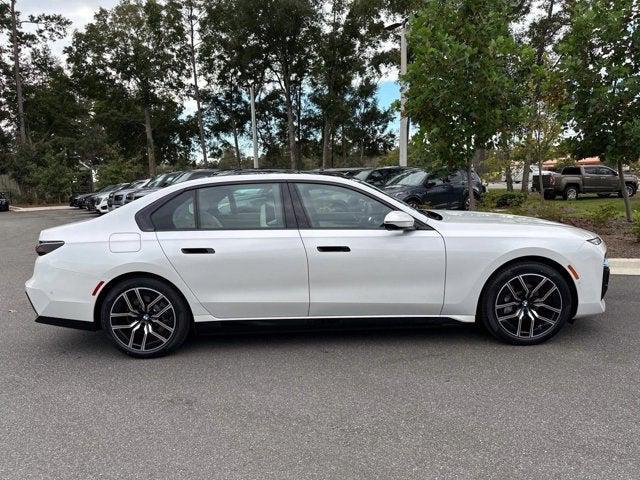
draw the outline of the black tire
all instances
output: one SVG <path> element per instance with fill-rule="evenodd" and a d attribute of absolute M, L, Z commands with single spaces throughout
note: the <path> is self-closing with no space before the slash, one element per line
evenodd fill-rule
<path fill-rule="evenodd" d="M 564 200 L 577 200 L 579 192 L 577 187 L 571 185 L 566 187 L 563 193 L 563 196 Z"/>
<path fill-rule="evenodd" d="M 100 314 L 102 328 L 117 348 L 133 357 L 140 358 L 149 358 L 162 356 L 180 347 L 189 334 L 192 319 L 189 306 L 180 294 L 173 287 L 162 281 L 146 277 L 126 279 L 110 289 L 103 301 Z M 138 298 L 142 298 L 145 307 L 140 309 Z M 130 305 L 137 314 L 126 313 L 131 311 Z M 157 294 L 165 298 L 158 300 Z M 127 300 L 122 296 L 126 291 Z M 159 317 L 154 316 L 163 311 Z M 147 344 L 150 348 L 145 350 Z"/>
<path fill-rule="evenodd" d="M 419 210 L 420 208 L 423 204 L 419 199 L 415 198 L 411 198 L 406 201 L 407 204 L 412 208 Z"/>
<path fill-rule="evenodd" d="M 634 185 L 629 183 L 626 184 L 627 192 L 629 197 L 633 197 L 635 195 L 636 191 L 636 189 Z M 618 192 L 618 196 L 619 198 L 623 198 L 623 194 L 622 192 Z"/>
<path fill-rule="evenodd" d="M 522 262 L 505 268 L 492 277 L 486 285 L 480 307 L 480 316 L 489 332 L 502 341 L 515 345 L 530 345 L 542 343 L 554 336 L 570 318 L 573 311 L 574 301 L 567 281 L 557 270 L 545 264 L 534 262 Z M 531 296 L 527 298 L 520 279 L 525 283 Z M 542 303 L 548 307 L 540 306 L 540 299 L 548 294 Z M 555 308 L 558 312 L 550 309 Z M 541 286 L 535 289 L 542 282 Z"/>
<path fill-rule="evenodd" d="M 556 193 L 553 191 L 545 191 L 543 195 L 544 199 L 549 200 L 554 200 L 556 197 Z"/>

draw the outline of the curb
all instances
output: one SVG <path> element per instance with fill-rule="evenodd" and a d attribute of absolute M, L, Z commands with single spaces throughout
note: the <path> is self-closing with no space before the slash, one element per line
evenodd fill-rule
<path fill-rule="evenodd" d="M 69 206 L 54 206 L 32 207 L 22 207 L 10 206 L 10 210 L 16 212 L 28 212 L 37 211 L 60 210 L 69 210 L 73 208 Z"/>
<path fill-rule="evenodd" d="M 640 258 L 610 258 L 608 260 L 611 274 L 616 275 L 640 275 Z"/>

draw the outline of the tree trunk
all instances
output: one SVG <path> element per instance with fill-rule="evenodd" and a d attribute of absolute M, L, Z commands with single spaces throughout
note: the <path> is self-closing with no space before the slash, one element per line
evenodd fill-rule
<path fill-rule="evenodd" d="M 347 166 L 348 150 L 347 145 L 347 141 L 346 136 L 344 130 L 344 122 L 341 127 L 341 134 L 342 152 L 343 166 Z"/>
<path fill-rule="evenodd" d="M 544 201 L 544 189 L 543 185 L 542 166 L 543 162 L 541 157 L 539 155 L 538 162 L 538 186 L 541 197 Z"/>
<path fill-rule="evenodd" d="M 242 169 L 241 157 L 240 148 L 239 150 L 238 132 L 235 121 L 234 123 L 233 121 L 233 134 L 235 151 L 235 155 L 238 168 L 238 169 Z"/>
<path fill-rule="evenodd" d="M 155 148 L 153 136 L 152 132 L 151 119 L 149 108 L 145 106 L 144 110 L 145 124 L 145 128 L 147 143 L 148 165 L 150 178 L 156 175 L 156 167 Z"/>
<path fill-rule="evenodd" d="M 633 220 L 631 208 L 628 193 L 626 189 L 626 185 L 624 177 L 623 166 L 622 159 L 618 159 L 617 164 L 618 172 L 620 187 L 623 197 L 625 209 L 626 218 L 628 222 L 632 222 Z"/>
<path fill-rule="evenodd" d="M 471 211 L 475 210 L 476 207 L 473 186 L 473 166 L 474 160 L 479 156 L 480 149 L 477 149 L 474 153 L 473 158 L 469 158 L 467 161 L 467 193 L 469 201 L 468 208 Z"/>
<path fill-rule="evenodd" d="M 296 138 L 294 120 L 294 114 L 292 100 L 290 80 L 288 76 L 288 72 L 285 72 L 284 79 L 284 86 L 285 102 L 287 117 L 287 127 L 289 144 L 290 162 L 292 171 L 298 169 L 296 150 Z"/>
<path fill-rule="evenodd" d="M 11 20 L 13 57 L 14 69 L 14 78 L 16 89 L 17 109 L 18 131 L 18 143 L 22 145 L 26 144 L 27 139 L 26 134 L 24 108 L 22 86 L 21 71 L 19 55 L 17 15 L 15 9 L 16 0 L 11 0 L 10 10 Z"/>
<path fill-rule="evenodd" d="M 507 191 L 512 192 L 513 192 L 513 179 L 512 174 L 511 163 L 509 162 L 506 167 L 505 170 L 505 182 L 506 180 Z"/>
<path fill-rule="evenodd" d="M 333 127 L 330 119 L 326 117 L 323 132 L 323 139 L 322 162 L 322 170 L 326 169 L 330 160 L 331 148 L 331 143 L 332 131 Z"/>
<path fill-rule="evenodd" d="M 531 139 L 532 137 L 531 132 L 528 132 L 527 136 L 526 145 L 527 145 L 524 160 L 522 174 L 521 192 L 528 196 L 529 190 L 529 175 L 531 162 L 529 150 L 530 150 Z"/>
<path fill-rule="evenodd" d="M 189 51 L 193 77 L 194 89 L 194 98 L 196 102 L 200 145 L 205 166 L 208 162 L 204 128 L 200 94 L 198 82 L 198 78 L 195 47 L 195 34 L 193 5 L 190 5 L 189 10 L 190 45 Z"/>

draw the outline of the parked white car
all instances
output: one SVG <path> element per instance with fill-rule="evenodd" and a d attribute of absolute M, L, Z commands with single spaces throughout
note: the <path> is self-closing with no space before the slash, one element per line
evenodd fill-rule
<path fill-rule="evenodd" d="M 193 325 L 200 326 L 213 322 L 260 319 L 443 317 L 463 322 L 481 320 L 496 337 L 514 344 L 534 344 L 548 339 L 573 318 L 602 313 L 608 276 L 604 242 L 592 232 L 533 218 L 474 212 L 420 212 L 368 185 L 337 177 L 279 173 L 211 177 L 167 187 L 94 220 L 46 229 L 40 235 L 34 272 L 25 289 L 41 323 L 94 330 L 102 328 L 118 348 L 133 356 L 146 357 L 167 353 L 181 345 Z"/>

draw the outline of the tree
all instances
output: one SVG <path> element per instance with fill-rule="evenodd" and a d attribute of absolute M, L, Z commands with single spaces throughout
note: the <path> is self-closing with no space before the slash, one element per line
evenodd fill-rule
<path fill-rule="evenodd" d="M 526 98 L 529 112 L 526 128 L 526 145 L 533 148 L 528 148 L 524 160 L 522 183 L 522 192 L 528 193 L 530 164 L 533 160 L 541 170 L 543 159 L 541 155 L 546 148 L 542 144 L 550 144 L 558 141 L 560 131 L 555 126 L 551 129 L 543 127 L 550 127 L 557 122 L 556 104 L 553 100 L 554 88 L 557 85 L 552 65 L 556 61 L 553 57 L 553 47 L 556 43 L 562 28 L 568 22 L 563 0 L 543 0 L 539 6 L 544 14 L 531 22 L 528 29 L 528 40 L 531 47 L 535 49 L 535 66 L 531 71 L 531 75 L 528 81 L 529 87 Z M 541 174 L 538 176 L 540 192 L 543 191 Z M 550 133 L 556 133 L 555 138 L 551 138 Z"/>
<path fill-rule="evenodd" d="M 409 40 L 413 57 L 404 80 L 408 86 L 407 114 L 419 125 L 420 141 L 450 167 L 466 167 L 468 185 L 472 185 L 472 165 L 482 159 L 484 151 L 506 125 L 520 121 L 522 110 L 520 78 L 533 54 L 528 47 L 516 41 L 509 27 L 521 12 L 508 0 L 428 0 L 411 21 Z M 475 208 L 474 195 L 469 194 L 470 208 Z"/>
<path fill-rule="evenodd" d="M 346 118 L 348 114 L 347 96 L 357 76 L 364 76 L 370 65 L 370 60 L 378 51 L 379 43 L 383 36 L 384 29 L 379 17 L 381 2 L 374 0 L 332 0 L 328 11 L 323 20 L 323 28 L 318 30 L 317 50 L 317 59 L 312 68 L 311 86 L 313 91 L 311 98 L 320 110 L 323 122 L 322 131 L 322 169 L 327 167 L 331 154 L 333 133 L 339 118 Z"/>
<path fill-rule="evenodd" d="M 10 31 L 10 36 L 13 77 L 13 85 L 15 97 L 17 133 L 16 137 L 18 145 L 24 145 L 27 141 L 27 132 L 24 108 L 24 93 L 22 55 L 23 50 L 32 50 L 39 47 L 48 40 L 56 40 L 64 37 L 67 28 L 71 22 L 60 15 L 43 14 L 37 15 L 29 15 L 24 21 L 20 17 L 20 13 L 16 9 L 16 0 L 8 0 L 7 4 L 2 0 L 0 4 L 0 19 L 8 15 L 8 23 Z M 23 31 L 23 25 L 30 25 L 36 27 L 33 33 Z"/>
<path fill-rule="evenodd" d="M 137 101 L 145 129 L 149 175 L 154 175 L 156 171 L 156 151 L 152 123 L 152 110 L 166 99 L 180 94 L 184 85 L 183 81 L 187 72 L 188 64 L 182 49 L 185 34 L 180 1 L 169 0 L 161 4 L 154 0 L 123 0 L 111 10 L 100 9 L 94 16 L 94 21 L 86 26 L 85 32 L 75 32 L 72 46 L 66 50 L 74 77 L 84 84 L 85 89 L 90 96 L 98 98 L 105 92 L 117 86 Z"/>
<path fill-rule="evenodd" d="M 574 153 L 581 156 L 597 155 L 606 162 L 617 164 L 621 193 L 624 199 L 627 221 L 632 222 L 632 215 L 623 174 L 623 164 L 637 161 L 640 155 L 640 65 L 640 8 L 636 0 L 619 0 L 612 2 L 605 0 L 576 0 L 569 9 L 570 19 L 569 29 L 558 48 L 559 53 L 562 57 L 561 68 L 564 75 L 568 98 L 567 112 L 572 120 L 569 126 L 576 132 L 570 142 Z"/>
<path fill-rule="evenodd" d="M 198 55 L 198 45 L 197 38 L 200 22 L 203 15 L 204 7 L 201 0 L 186 0 L 184 3 L 184 21 L 186 22 L 188 37 L 187 46 L 187 50 L 190 61 L 192 82 L 193 84 L 193 97 L 196 103 L 196 113 L 200 145 L 204 164 L 206 164 L 208 160 L 203 117 L 201 102 L 201 96 L 199 84 Z"/>
<path fill-rule="evenodd" d="M 205 99 L 208 106 L 207 113 L 207 125 L 210 132 L 225 146 L 229 143 L 224 139 L 230 134 L 233 139 L 233 146 L 237 168 L 242 168 L 242 157 L 239 144 L 240 139 L 246 131 L 246 127 L 250 117 L 249 106 L 241 91 L 237 88 L 228 88 L 220 92 L 210 92 Z"/>

